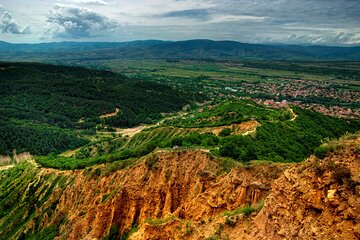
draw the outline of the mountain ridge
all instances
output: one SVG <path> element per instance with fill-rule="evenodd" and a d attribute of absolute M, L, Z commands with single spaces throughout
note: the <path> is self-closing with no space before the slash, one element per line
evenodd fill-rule
<path fill-rule="evenodd" d="M 6 60 L 10 57 L 14 60 L 33 57 L 56 59 L 55 56 L 61 60 L 70 60 L 75 59 L 86 60 L 89 55 L 97 54 L 100 59 L 204 59 L 227 60 L 245 59 L 246 60 L 346 60 L 351 61 L 360 60 L 360 46 L 354 46 L 345 47 L 341 46 L 330 46 L 312 45 L 308 46 L 300 45 L 285 45 L 253 44 L 234 41 L 229 40 L 217 41 L 206 39 L 191 39 L 193 40 L 175 41 L 149 40 L 143 40 L 123 42 L 59 42 L 28 44 L 14 44 L 6 42 L 0 42 L 0 60 Z M 59 57 L 59 54 L 65 55 Z"/>

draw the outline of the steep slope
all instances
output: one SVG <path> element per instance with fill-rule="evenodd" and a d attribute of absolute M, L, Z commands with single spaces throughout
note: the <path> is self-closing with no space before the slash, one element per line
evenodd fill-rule
<path fill-rule="evenodd" d="M 147 218 L 162 222 L 175 220 L 181 223 L 186 221 L 203 222 L 208 222 L 211 217 L 227 210 L 233 209 L 246 205 L 254 205 L 267 196 L 271 182 L 287 165 L 281 165 L 261 164 L 246 168 L 241 167 L 235 168 L 229 173 L 222 174 L 225 166 L 220 160 L 212 160 L 208 154 L 200 151 L 194 152 L 160 152 L 146 157 L 138 163 L 123 170 L 113 171 L 110 166 L 84 170 L 70 171 L 59 171 L 47 169 L 37 169 L 28 165 L 20 165 L 24 168 L 31 168 L 33 175 L 26 175 L 26 181 L 19 178 L 18 174 L 13 175 L 20 170 L 13 169 L 6 173 L 9 178 L 18 179 L 8 191 L 1 191 L 1 205 L 4 212 L 0 221 L 0 235 L 5 239 L 15 239 L 21 235 L 25 237 L 40 237 L 45 229 L 52 229 L 54 234 L 60 239 L 85 239 L 99 238 L 111 235 L 113 240 L 128 232 L 133 226 L 143 224 Z M 15 206 L 9 209 L 4 208 L 14 201 L 20 200 Z M 19 215 L 18 206 L 22 206 L 26 209 Z M 51 191 L 44 190 L 47 185 L 51 184 Z M 30 205 L 35 204 L 34 212 L 30 211 Z M 7 225 L 11 217 L 13 221 L 12 225 Z M 61 185 L 58 179 L 63 179 Z M 25 176 L 25 171 L 20 176 Z M 51 180 L 46 176 L 52 176 Z M 44 201 L 44 193 L 47 197 Z M 3 183 L 2 187 L 8 186 Z M 30 201 L 27 196 L 31 197 Z"/>
<path fill-rule="evenodd" d="M 359 172 L 360 166 L 360 137 L 356 136 L 337 142 L 329 143 L 333 150 L 323 159 L 319 159 L 313 156 L 303 163 L 296 164 L 283 172 L 277 180 L 272 184 L 271 193 L 265 200 L 265 205 L 258 214 L 254 213 L 250 215 L 244 208 L 220 215 L 213 214 L 208 222 L 194 222 L 190 225 L 176 220 L 161 224 L 147 223 L 143 224 L 135 234 L 131 235 L 130 239 L 239 239 L 250 240 L 305 239 L 360 239 L 360 176 Z"/>
<path fill-rule="evenodd" d="M 360 138 L 343 141 L 340 149 L 321 160 L 313 157 L 300 165 L 286 170 L 282 176 L 274 182 L 271 194 L 266 200 L 265 207 L 254 220 L 255 226 L 252 235 L 252 239 L 350 239 L 360 239 L 360 233 Z"/>
<path fill-rule="evenodd" d="M 234 162 L 224 159 L 216 159 L 204 151 L 158 151 L 143 158 L 127 167 L 121 162 L 94 167 L 83 170 L 63 171 L 40 168 L 33 162 L 23 163 L 12 169 L 0 172 L 0 239 L 169 239 L 338 239 L 358 239 L 360 235 L 360 173 L 360 136 L 350 136 L 343 140 L 329 143 L 324 146 L 329 151 L 324 159 L 319 159 L 313 156 L 303 163 L 287 164 L 253 163 L 247 166 L 237 166 Z"/>

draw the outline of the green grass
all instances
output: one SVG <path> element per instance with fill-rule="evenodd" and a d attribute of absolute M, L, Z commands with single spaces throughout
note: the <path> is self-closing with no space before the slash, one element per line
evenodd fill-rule
<path fill-rule="evenodd" d="M 56 222 L 51 226 L 40 227 L 37 223 L 42 221 L 45 213 L 50 217 L 54 210 L 54 207 L 59 200 L 60 196 L 54 198 L 50 198 L 55 188 L 58 187 L 64 189 L 71 183 L 71 179 L 63 175 L 47 174 L 49 175 L 39 175 L 39 170 L 32 164 L 25 162 L 5 171 L 0 171 L 0 196 L 0 239 L 52 239 L 58 234 L 56 224 Z M 32 221 L 36 223 L 28 233 L 24 234 L 25 227 Z M 40 208 L 44 203 L 52 199 L 47 208 Z M 40 207 L 35 211 L 34 205 Z"/>
<path fill-rule="evenodd" d="M 232 211 L 227 211 L 223 212 L 222 216 L 227 216 L 227 217 L 236 215 L 243 214 L 246 216 L 252 215 L 250 214 L 256 210 L 251 206 L 246 206 L 244 207 L 243 207 L 236 209 Z"/>
<path fill-rule="evenodd" d="M 167 216 L 169 217 L 161 218 L 149 218 L 144 221 L 144 223 L 147 223 L 151 225 L 162 225 L 162 224 L 178 219 L 174 216 Z"/>
<path fill-rule="evenodd" d="M 282 77 L 293 78 L 299 78 L 307 80 L 331 80 L 335 82 L 343 82 L 337 79 L 342 70 L 344 75 L 349 71 L 349 76 L 353 76 L 353 71 L 356 70 L 356 66 L 337 62 L 324 62 L 320 63 L 310 62 L 254 62 L 248 61 L 237 64 L 225 64 L 221 62 L 188 62 L 184 61 L 174 62 L 168 62 L 164 60 L 109 60 L 107 61 L 99 61 L 93 64 L 105 68 L 124 73 L 130 76 L 156 76 L 179 77 L 194 78 L 202 76 L 207 76 L 213 79 L 217 79 L 235 81 L 243 80 L 248 81 L 252 81 L 265 80 L 260 76 L 266 76 L 266 79 L 270 78 L 275 79 Z"/>
<path fill-rule="evenodd" d="M 102 198 L 102 203 L 104 203 L 108 200 L 112 198 L 118 191 L 120 188 L 119 186 L 118 188 L 117 188 L 113 190 L 109 193 L 108 194 L 104 194 Z"/>
<path fill-rule="evenodd" d="M 98 142 L 80 149 L 76 155 L 72 157 L 67 157 L 52 154 L 47 156 L 39 156 L 35 157 L 36 161 L 44 167 L 48 167 L 66 170 L 69 169 L 81 169 L 95 165 L 105 163 L 119 162 L 118 165 L 113 165 L 112 169 L 118 169 L 128 165 L 127 163 L 131 163 L 135 160 L 150 153 L 158 147 L 165 148 L 171 147 L 171 139 L 179 136 L 183 136 L 189 133 L 189 130 L 184 130 L 171 127 L 160 127 L 138 133 L 133 138 L 129 139 L 119 138 Z M 90 156 L 90 149 L 95 150 L 95 155 Z M 124 160 L 128 160 L 123 164 L 119 163 Z"/>
<path fill-rule="evenodd" d="M 127 240 L 131 235 L 139 230 L 139 228 L 137 224 L 136 224 L 134 225 L 133 225 L 131 229 L 123 234 L 121 238 L 121 240 Z"/>
<path fill-rule="evenodd" d="M 225 102 L 219 105 L 212 108 L 207 108 L 202 112 L 195 111 L 191 112 L 185 117 L 179 117 L 165 121 L 165 125 L 188 128 L 201 127 L 228 126 L 234 123 L 239 123 L 249 121 L 255 119 L 258 121 L 266 121 L 287 120 L 291 118 L 291 114 L 290 114 L 288 109 L 271 109 L 257 104 L 252 101 L 242 100 L 237 101 L 231 101 Z"/>

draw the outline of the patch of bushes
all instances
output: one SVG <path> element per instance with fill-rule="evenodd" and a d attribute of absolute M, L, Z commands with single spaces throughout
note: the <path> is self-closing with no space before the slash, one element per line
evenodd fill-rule
<path fill-rule="evenodd" d="M 222 168 L 222 172 L 227 173 L 228 173 L 235 167 L 239 166 L 243 166 L 243 164 L 231 158 L 213 158 L 218 164 L 219 162 L 220 167 Z"/>
<path fill-rule="evenodd" d="M 221 237 L 221 234 L 224 228 L 224 225 L 223 224 L 219 224 L 219 225 L 214 234 L 211 236 L 205 239 L 208 240 L 218 240 L 222 239 L 224 240 L 228 240 L 228 238 Z"/>
<path fill-rule="evenodd" d="M 324 159 L 329 152 L 333 152 L 335 149 L 335 147 L 327 144 L 326 145 L 322 145 L 314 149 L 314 152 L 315 156 L 319 158 L 320 159 Z"/>
<path fill-rule="evenodd" d="M 323 139 L 339 137 L 347 132 L 354 132 L 360 129 L 360 122 L 356 120 L 352 121 L 325 116 L 319 113 L 294 107 L 294 110 L 298 116 L 295 121 L 261 121 L 261 125 L 257 129 L 255 137 L 238 135 L 232 135 L 221 138 L 219 145 L 219 155 L 226 157 L 230 157 L 240 161 L 261 160 L 266 160 L 278 162 L 300 162 L 314 152 L 320 158 L 324 158 L 328 152 L 337 150 L 343 146 L 333 141 L 320 147 L 315 150 L 316 146 L 320 145 Z"/>
<path fill-rule="evenodd" d="M 24 234 L 20 235 L 19 239 L 37 240 L 39 239 L 46 240 L 52 240 L 57 236 L 58 236 L 59 231 L 58 226 L 48 226 L 50 227 L 43 228 L 38 232 L 35 233 L 31 235 L 26 237 Z"/>
<path fill-rule="evenodd" d="M 103 176 L 107 176 L 114 172 L 119 171 L 133 164 L 138 159 L 134 158 L 130 158 L 130 159 L 123 160 L 114 162 L 108 163 L 105 164 L 105 169 L 102 169 L 100 175 Z"/>
<path fill-rule="evenodd" d="M 118 239 L 119 231 L 119 227 L 117 225 L 113 224 L 112 224 L 108 235 L 103 238 L 103 240 L 114 240 Z"/>
<path fill-rule="evenodd" d="M 332 174 L 332 178 L 337 182 L 340 184 L 349 183 L 352 181 L 351 178 L 351 173 L 349 169 L 344 166 L 338 165 L 335 169 Z"/>
<path fill-rule="evenodd" d="M 160 225 L 171 221 L 176 220 L 176 217 L 171 215 L 172 216 L 169 216 L 165 218 L 149 218 L 144 221 L 144 223 L 147 223 L 151 225 Z"/>
<path fill-rule="evenodd" d="M 139 230 L 139 228 L 137 224 L 136 224 L 134 225 L 133 225 L 131 229 L 128 231 L 122 234 L 124 235 L 121 236 L 121 240 L 127 240 L 131 235 Z"/>
<path fill-rule="evenodd" d="M 157 166 L 156 165 L 159 159 L 157 155 L 156 154 L 152 154 L 146 158 L 145 162 L 148 168 L 148 169 L 152 170 L 156 170 L 157 168 Z"/>
<path fill-rule="evenodd" d="M 223 212 L 223 216 L 227 216 L 227 217 L 236 215 L 243 214 L 246 216 L 252 215 L 250 214 L 255 211 L 255 208 L 251 206 L 247 205 L 247 206 L 233 210 L 234 211 L 227 211 Z"/>
<path fill-rule="evenodd" d="M 231 129 L 229 128 L 225 128 L 223 129 L 219 132 L 219 136 L 222 137 L 226 137 L 230 135 L 231 133 Z"/>
<path fill-rule="evenodd" d="M 109 199 L 113 197 L 119 190 L 121 187 L 120 185 L 120 187 L 113 189 L 110 193 L 106 194 L 103 195 L 102 199 L 102 203 L 104 203 Z"/>
<path fill-rule="evenodd" d="M 193 229 L 191 225 L 191 221 L 185 221 L 185 234 L 187 235 L 191 235 L 193 233 Z"/>

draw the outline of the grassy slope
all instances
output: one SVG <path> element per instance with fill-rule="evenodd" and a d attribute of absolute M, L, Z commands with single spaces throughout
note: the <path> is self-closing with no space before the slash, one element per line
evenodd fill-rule
<path fill-rule="evenodd" d="M 64 189 L 72 183 L 72 179 L 64 175 L 59 175 L 52 173 L 40 175 L 39 170 L 32 163 L 26 162 L 6 171 L 0 171 L 0 240 L 11 239 L 53 239 L 57 233 L 56 223 L 51 227 L 47 228 L 43 228 L 36 217 L 36 208 L 44 214 L 51 215 L 60 197 L 59 195 L 57 199 L 49 199 L 54 189 L 58 187 Z M 25 232 L 25 227 L 32 221 L 34 222 L 33 231 Z M 65 219 L 58 219 L 54 221 L 59 223 Z M 37 216 L 41 219 L 43 216 Z"/>
<path fill-rule="evenodd" d="M 151 152 L 157 148 L 168 148 L 176 145 L 187 148 L 196 147 L 207 148 L 217 155 L 228 157 L 241 161 L 258 160 L 268 160 L 282 162 L 300 161 L 309 156 L 324 138 L 336 138 L 347 132 L 354 132 L 360 129 L 359 121 L 349 123 L 345 120 L 328 117 L 318 113 L 298 108 L 293 108 L 298 116 L 295 120 L 291 121 L 292 116 L 287 109 L 269 109 L 248 101 L 239 101 L 237 102 L 227 102 L 200 113 L 195 111 L 166 122 L 164 126 L 156 127 L 145 130 L 137 134 L 132 138 L 122 137 L 106 140 L 91 144 L 82 148 L 72 157 L 65 157 L 53 155 L 45 157 L 38 157 L 37 161 L 44 166 L 65 169 L 83 168 L 97 164 L 110 162 L 132 158 L 138 158 Z M 212 126 L 227 125 L 234 123 L 245 122 L 254 118 L 261 124 L 257 129 L 255 136 L 247 136 L 232 134 L 219 137 L 211 133 L 200 132 L 199 128 Z M 231 115 L 226 115 L 231 109 Z"/>

